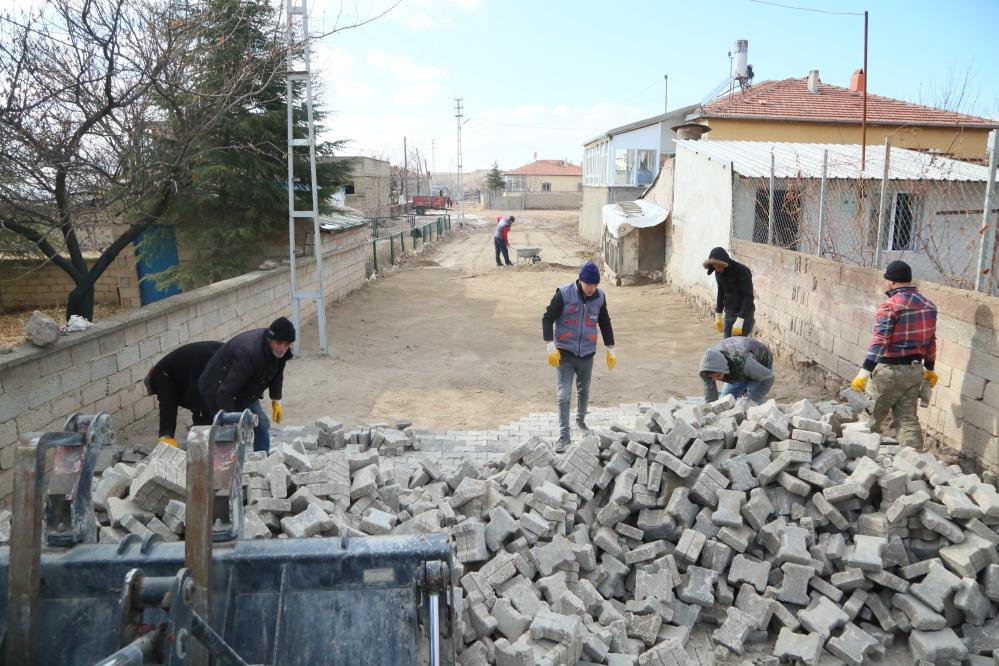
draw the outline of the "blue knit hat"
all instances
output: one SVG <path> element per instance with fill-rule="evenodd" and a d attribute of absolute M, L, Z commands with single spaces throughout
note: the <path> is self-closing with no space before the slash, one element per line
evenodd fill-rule
<path fill-rule="evenodd" d="M 592 261 L 587 261 L 582 267 L 579 274 L 579 280 L 591 284 L 599 284 L 600 280 L 600 274 L 597 265 Z"/>

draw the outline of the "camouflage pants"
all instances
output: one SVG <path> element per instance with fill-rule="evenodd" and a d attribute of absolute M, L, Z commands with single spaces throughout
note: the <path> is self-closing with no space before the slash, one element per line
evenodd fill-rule
<path fill-rule="evenodd" d="M 864 413 L 864 418 L 872 432 L 880 432 L 883 421 L 890 411 L 897 431 L 898 440 L 900 444 L 918 449 L 922 448 L 923 439 L 917 412 L 918 398 L 924 372 L 923 364 L 909 365 L 879 365 L 875 368 L 867 385 L 867 393 L 871 401 Z"/>

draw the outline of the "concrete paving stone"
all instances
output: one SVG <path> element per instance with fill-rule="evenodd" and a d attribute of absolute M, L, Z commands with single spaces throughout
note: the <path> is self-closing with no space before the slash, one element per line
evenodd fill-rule
<path fill-rule="evenodd" d="M 826 644 L 826 648 L 829 652 L 838 657 L 851 666 L 862 666 L 870 653 L 879 645 L 878 641 L 872 636 L 853 623 L 848 623 L 841 634 L 830 639 Z"/>
<path fill-rule="evenodd" d="M 881 571 L 884 565 L 881 554 L 882 550 L 887 543 L 887 538 L 856 534 L 853 538 L 853 545 L 847 549 L 844 561 L 846 566 L 857 568 L 867 571 Z"/>
<path fill-rule="evenodd" d="M 929 561 L 927 574 L 923 580 L 910 586 L 911 594 L 939 613 L 943 611 L 946 603 L 950 601 L 954 592 L 961 587 L 962 579 L 946 569 L 938 559 Z"/>
<path fill-rule="evenodd" d="M 979 518 L 983 515 L 981 509 L 968 495 L 964 490 L 950 486 L 937 486 L 934 490 L 934 496 L 947 508 L 947 517 L 951 519 L 962 519 Z"/>
<path fill-rule="evenodd" d="M 947 620 L 928 606 L 911 594 L 895 594 L 892 598 L 892 606 L 900 611 L 906 617 L 912 628 L 924 631 L 931 631 L 943 629 L 947 626 Z"/>
<path fill-rule="evenodd" d="M 966 539 L 963 543 L 951 545 L 940 549 L 939 556 L 946 566 L 961 577 L 977 578 L 977 573 L 988 565 L 999 563 L 996 547 L 988 541 L 974 534 L 967 534 Z"/>
<path fill-rule="evenodd" d="M 915 659 L 937 664 L 955 663 L 961 661 L 968 652 L 967 647 L 952 629 L 946 628 L 936 631 L 913 630 L 909 638 L 909 645 L 910 651 Z"/>
<path fill-rule="evenodd" d="M 719 572 L 692 565 L 688 565 L 686 582 L 678 591 L 677 596 L 684 602 L 709 608 L 715 605 L 715 599 L 713 589 L 715 582 L 719 576 Z"/>
<path fill-rule="evenodd" d="M 811 632 L 822 636 L 824 640 L 829 638 L 835 629 L 846 624 L 850 618 L 841 607 L 825 596 L 820 596 L 807 608 L 798 612 L 797 617 L 802 626 Z"/>
<path fill-rule="evenodd" d="M 988 618 L 991 611 L 991 604 L 989 600 L 984 594 L 982 588 L 974 578 L 962 578 L 961 585 L 954 595 L 954 607 L 962 611 L 966 622 L 971 625 L 980 626 L 984 624 Z"/>
<path fill-rule="evenodd" d="M 738 554 L 734 558 L 728 570 L 728 581 L 734 585 L 745 583 L 752 585 L 759 593 L 763 593 L 767 586 L 771 570 L 771 563 L 767 561 L 760 561 Z"/>
<path fill-rule="evenodd" d="M 710 635 L 712 640 L 737 654 L 744 654 L 744 643 L 750 632 L 758 626 L 758 620 L 753 616 L 736 607 L 728 607 L 726 611 L 726 618 L 722 625 Z"/>
<path fill-rule="evenodd" d="M 819 661 L 824 641 L 823 637 L 813 633 L 801 634 L 796 633 L 785 627 L 780 630 L 774 649 L 773 656 L 791 661 L 799 661 L 807 666 L 818 666 Z"/>
<path fill-rule="evenodd" d="M 803 606 L 809 605 L 810 601 L 808 591 L 811 579 L 815 575 L 815 571 L 811 566 L 788 562 L 782 565 L 783 579 L 777 598 L 782 602 Z"/>

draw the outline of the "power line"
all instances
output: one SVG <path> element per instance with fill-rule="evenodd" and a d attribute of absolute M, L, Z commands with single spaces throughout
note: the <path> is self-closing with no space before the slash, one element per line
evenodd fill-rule
<path fill-rule="evenodd" d="M 804 11 L 832 15 L 864 16 L 864 12 L 846 12 L 826 10 L 813 8 L 796 6 L 779 3 L 766 0 L 746 0 L 749 2 L 795 10 Z"/>
<path fill-rule="evenodd" d="M 555 131 L 601 131 L 606 128 L 570 128 L 560 127 L 540 126 L 526 125 L 510 123 L 506 123 L 499 121 L 495 121 L 477 117 L 475 120 L 479 122 L 483 122 L 491 124 L 520 128 L 548 130 Z"/>

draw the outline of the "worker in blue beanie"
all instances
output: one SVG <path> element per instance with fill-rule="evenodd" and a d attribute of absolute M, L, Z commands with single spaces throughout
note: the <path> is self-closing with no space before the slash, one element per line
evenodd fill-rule
<path fill-rule="evenodd" d="M 615 343 L 604 291 L 599 288 L 600 274 L 597 265 L 591 260 L 582 266 L 577 280 L 557 288 L 542 319 L 543 337 L 546 343 L 548 362 L 556 371 L 560 435 L 556 445 L 556 452 L 563 452 L 571 443 L 569 417 L 572 385 L 575 378 L 577 393 L 577 410 L 576 425 L 584 435 L 590 431 L 585 424 L 593 362 L 597 348 L 597 328 L 607 349 L 607 367 L 612 371 L 616 364 Z"/>

